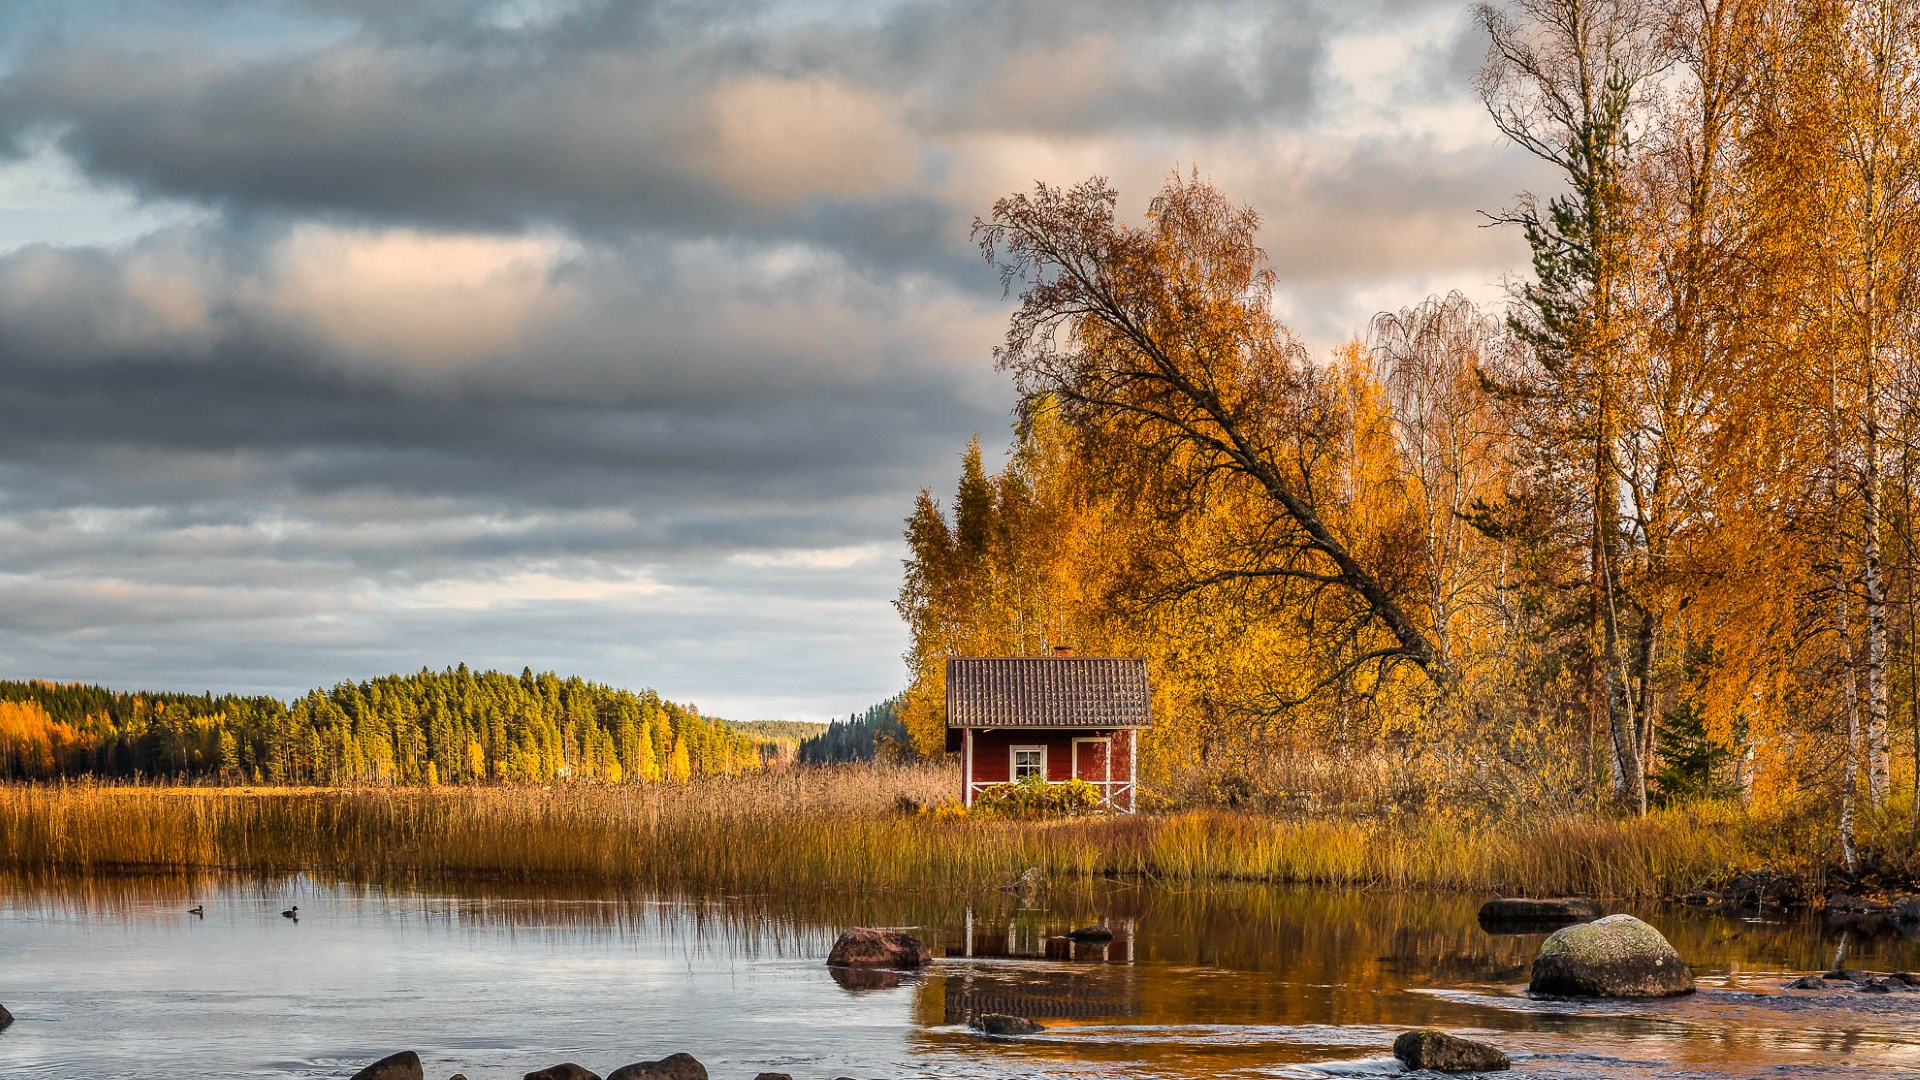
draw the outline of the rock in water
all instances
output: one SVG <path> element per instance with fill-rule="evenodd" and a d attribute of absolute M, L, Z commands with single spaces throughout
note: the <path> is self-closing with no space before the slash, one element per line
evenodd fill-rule
<path fill-rule="evenodd" d="M 1095 943 L 1111 941 L 1114 937 L 1112 930 L 1103 924 L 1094 924 L 1075 929 L 1067 933 L 1066 937 L 1077 942 Z"/>
<path fill-rule="evenodd" d="M 575 1063 L 567 1062 L 526 1074 L 523 1080 L 602 1080 L 598 1075 Z"/>
<path fill-rule="evenodd" d="M 1599 904 L 1592 899 L 1575 897 L 1559 898 L 1499 898 L 1487 901 L 1479 910 L 1478 919 L 1484 929 L 1509 932 L 1553 928 L 1596 919 L 1602 914 Z"/>
<path fill-rule="evenodd" d="M 1459 1038 L 1437 1030 L 1421 1029 L 1404 1033 L 1397 1037 L 1393 1045 L 1393 1055 L 1410 1069 L 1449 1073 L 1489 1072 L 1508 1070 L 1511 1062 L 1503 1052 L 1487 1044 Z"/>
<path fill-rule="evenodd" d="M 381 1059 L 355 1073 L 350 1080 L 424 1080 L 422 1064 L 417 1053 L 409 1050 L 400 1052 Z"/>
<path fill-rule="evenodd" d="M 1616 914 L 1592 922 L 1566 927 L 1551 934 L 1542 945 L 1533 965 L 1529 993 L 1553 996 L 1645 998 L 1672 996 L 1694 992 L 1694 979 L 1689 967 L 1658 930 L 1630 915 Z"/>
<path fill-rule="evenodd" d="M 609 1075 L 607 1080 L 708 1080 L 708 1072 L 704 1065 L 688 1053 L 680 1052 L 655 1061 L 640 1062 L 623 1066 Z"/>
<path fill-rule="evenodd" d="M 1828 984 L 1820 975 L 1806 974 L 1785 985 L 1784 989 L 1793 990 L 1823 990 L 1828 988 Z"/>
<path fill-rule="evenodd" d="M 917 939 L 898 931 L 855 928 L 843 933 L 835 943 L 827 960 L 828 965 L 918 968 L 931 959 L 929 948 Z"/>
<path fill-rule="evenodd" d="M 1001 885 L 999 889 L 1024 897 L 1030 897 L 1046 887 L 1047 881 L 1045 873 L 1037 867 L 1030 867 L 1013 879 Z"/>
<path fill-rule="evenodd" d="M 763 1072 L 755 1075 L 754 1080 L 794 1080 L 790 1074 L 769 1072 Z"/>
<path fill-rule="evenodd" d="M 1045 1030 L 1042 1025 L 1028 1018 L 1004 1014 L 983 1014 L 972 1019 L 969 1023 L 970 1027 L 984 1034 L 1000 1036 L 1034 1034 Z"/>
<path fill-rule="evenodd" d="M 0 1006 L 0 1029 L 4 1029 L 10 1025 L 13 1021 L 13 1017 L 4 1006 Z"/>

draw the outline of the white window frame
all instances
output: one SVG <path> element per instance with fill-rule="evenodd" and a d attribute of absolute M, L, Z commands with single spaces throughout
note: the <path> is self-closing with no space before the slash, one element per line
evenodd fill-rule
<path fill-rule="evenodd" d="M 1014 745 L 1009 747 L 1009 783 L 1017 783 L 1020 779 L 1018 768 L 1019 755 L 1023 752 L 1036 752 L 1039 756 L 1038 774 L 1043 781 L 1048 780 L 1048 748 L 1044 745 Z"/>

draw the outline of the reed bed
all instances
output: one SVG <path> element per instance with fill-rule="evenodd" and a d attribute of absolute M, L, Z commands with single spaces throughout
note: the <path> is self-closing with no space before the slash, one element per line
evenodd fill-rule
<path fill-rule="evenodd" d="M 1749 844 L 1736 809 L 1708 807 L 1632 820 L 1580 819 L 1495 824 L 1425 818 L 1322 820 L 1214 810 L 1041 821 L 1008 821 L 916 812 L 952 792 L 958 778 L 947 768 L 867 766 L 792 770 L 681 785 L 534 788 L 256 789 L 130 787 L 88 784 L 0 786 L 0 869 L 18 872 L 188 872 L 218 870 L 264 875 L 310 872 L 352 880 L 454 882 L 477 879 L 567 883 L 646 892 L 976 888 L 1002 882 L 1030 865 L 1057 877 L 1134 876 L 1179 882 L 1262 881 L 1377 888 L 1647 897 L 1769 861 Z"/>

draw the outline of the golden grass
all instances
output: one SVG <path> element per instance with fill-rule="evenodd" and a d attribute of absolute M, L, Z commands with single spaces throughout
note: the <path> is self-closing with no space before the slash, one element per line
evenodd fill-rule
<path fill-rule="evenodd" d="M 367 881 L 497 879 L 564 882 L 645 891 L 973 888 L 1002 881 L 1031 865 L 1059 878 L 1122 874 L 1185 882 L 1226 880 L 1313 883 L 1357 887 L 1647 897 L 1770 860 L 1746 838 L 1753 832 L 1735 808 L 1709 807 L 1633 820 L 1579 819 L 1493 824 L 1431 819 L 1307 820 L 1214 810 L 1053 821 L 991 821 L 902 811 L 902 799 L 928 805 L 958 786 L 950 768 L 868 766 L 791 770 L 681 785 L 529 788 L 273 789 L 159 788 L 96 785 L 0 786 L 0 869 L 18 872 L 176 872 L 216 869 L 268 875 L 305 871 Z"/>

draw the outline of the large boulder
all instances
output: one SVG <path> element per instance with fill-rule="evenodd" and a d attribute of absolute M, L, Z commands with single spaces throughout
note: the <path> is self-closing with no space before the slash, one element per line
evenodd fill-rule
<path fill-rule="evenodd" d="M 982 1034 L 1004 1036 L 1035 1034 L 1044 1030 L 1044 1026 L 1028 1018 L 1005 1014 L 991 1013 L 978 1016 L 969 1021 L 969 1026 Z"/>
<path fill-rule="evenodd" d="M 14 1018 L 4 1006 L 0 1006 L 0 1029 L 4 1029 L 12 1023 Z"/>
<path fill-rule="evenodd" d="M 351 1080 L 424 1080 L 422 1063 L 417 1053 L 410 1050 L 396 1053 L 375 1062 L 353 1074 Z"/>
<path fill-rule="evenodd" d="M 708 1080 L 708 1072 L 704 1065 L 690 1054 L 679 1052 L 658 1060 L 634 1063 L 620 1067 L 608 1076 L 606 1080 Z"/>
<path fill-rule="evenodd" d="M 1069 931 L 1065 936 L 1073 941 L 1087 943 L 1099 943 L 1111 941 L 1115 936 L 1112 930 L 1103 924 L 1092 924 Z"/>
<path fill-rule="evenodd" d="M 1478 919 L 1483 928 L 1493 932 L 1521 932 L 1554 928 L 1600 918 L 1601 910 L 1597 901 L 1588 898 L 1563 897 L 1559 898 L 1498 898 L 1487 901 L 1479 910 Z"/>
<path fill-rule="evenodd" d="M 567 1062 L 525 1074 L 523 1080 L 602 1080 L 597 1074 L 575 1063 Z"/>
<path fill-rule="evenodd" d="M 1411 1070 L 1424 1070 L 1447 1073 L 1469 1073 L 1502 1071 L 1510 1068 L 1510 1061 L 1503 1052 L 1487 1044 L 1460 1038 L 1431 1028 L 1402 1033 L 1393 1044 L 1393 1055 Z"/>
<path fill-rule="evenodd" d="M 828 965 L 909 968 L 919 968 L 930 960 L 931 954 L 927 946 L 914 937 L 899 931 L 855 927 L 843 933 L 836 941 L 827 960 Z"/>
<path fill-rule="evenodd" d="M 1552 996 L 1647 998 L 1672 996 L 1694 992 L 1694 977 L 1689 967 L 1658 930 L 1630 915 L 1616 914 L 1592 922 L 1568 926 L 1551 934 L 1542 945 L 1533 965 L 1529 993 Z"/>

